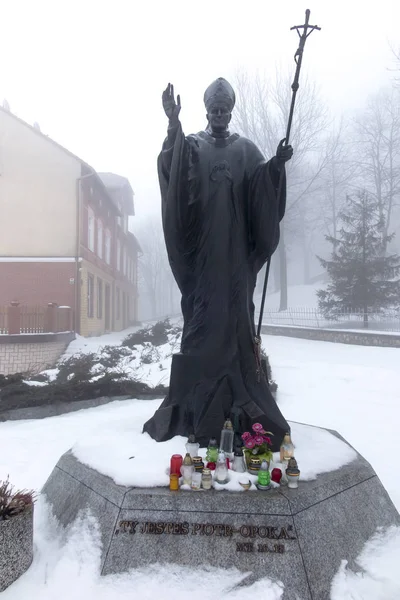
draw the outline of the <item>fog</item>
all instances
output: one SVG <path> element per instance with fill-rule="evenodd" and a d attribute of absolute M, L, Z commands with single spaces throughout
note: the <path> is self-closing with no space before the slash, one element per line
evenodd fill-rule
<path fill-rule="evenodd" d="M 13 113 L 30 123 L 38 122 L 42 131 L 100 171 L 112 171 L 128 177 L 135 192 L 136 214 L 129 227 L 142 240 L 144 231 L 158 227 L 148 218 L 159 213 L 160 202 L 156 166 L 156 159 L 168 125 L 161 104 L 161 93 L 169 81 L 173 82 L 182 102 L 181 120 L 186 134 L 205 127 L 204 90 L 213 79 L 222 76 L 235 83 L 239 73 L 246 73 L 251 83 L 257 75 L 273 87 L 277 73 L 294 74 L 293 56 L 298 44 L 297 34 L 289 28 L 303 23 L 305 8 L 311 9 L 311 22 L 323 28 L 310 36 L 305 49 L 299 95 L 303 94 L 302 81 L 316 88 L 318 104 L 324 107 L 326 123 L 317 147 L 298 166 L 291 200 L 297 205 L 286 218 L 289 284 L 304 284 L 324 271 L 314 255 L 330 252 L 323 237 L 330 232 L 325 216 L 309 222 L 307 235 L 300 236 L 294 224 L 325 206 L 322 195 L 329 187 L 329 167 L 325 165 L 318 184 L 308 188 L 301 183 L 301 174 L 308 168 L 308 182 L 327 146 L 329 135 L 341 130 L 341 142 L 346 151 L 341 157 L 340 173 L 344 171 L 349 151 L 354 164 L 364 147 L 360 149 L 360 131 L 353 122 L 363 120 L 370 97 L 384 89 L 395 89 L 400 61 L 394 57 L 400 46 L 400 2 L 385 0 L 378 3 L 359 1 L 311 1 L 303 5 L 296 0 L 276 3 L 257 0 L 248 3 L 229 1 L 174 2 L 86 1 L 53 2 L 38 0 L 34 2 L 2 2 L 0 41 L 1 58 L 0 98 L 6 98 Z M 171 290 L 167 304 L 159 307 L 156 312 L 172 312 L 177 303 L 176 293 Z M 341 199 L 365 178 L 358 173 L 358 180 L 343 184 L 338 193 Z M 389 232 L 398 229 L 399 221 L 396 215 L 396 195 Z M 308 267 L 300 256 L 299 247 L 308 243 Z M 278 275 L 272 277 L 272 291 L 279 288 Z M 285 135 L 283 131 L 276 131 L 276 143 Z M 291 305 L 299 304 L 292 298 Z"/>

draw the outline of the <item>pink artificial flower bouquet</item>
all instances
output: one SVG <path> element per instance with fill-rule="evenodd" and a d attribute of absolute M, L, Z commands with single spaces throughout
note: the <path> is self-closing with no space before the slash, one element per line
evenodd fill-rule
<path fill-rule="evenodd" d="M 269 463 L 272 458 L 272 453 L 271 448 L 272 444 L 271 439 L 269 436 L 273 434 L 264 430 L 263 426 L 259 423 L 254 423 L 252 426 L 252 432 L 244 432 L 242 436 L 241 435 L 244 445 L 244 451 L 248 462 L 252 456 L 258 456 L 259 458 L 266 459 Z"/>

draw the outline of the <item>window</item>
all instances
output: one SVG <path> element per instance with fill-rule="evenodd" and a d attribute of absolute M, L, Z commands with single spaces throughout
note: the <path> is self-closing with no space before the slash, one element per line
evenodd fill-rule
<path fill-rule="evenodd" d="M 126 294 L 124 291 L 122 294 L 122 326 L 125 327 L 126 325 Z"/>
<path fill-rule="evenodd" d="M 127 215 L 123 217 L 123 229 L 124 233 L 128 233 L 128 228 L 129 218 Z"/>
<path fill-rule="evenodd" d="M 103 313 L 103 284 L 102 280 L 98 278 L 97 281 L 97 318 L 102 319 Z"/>
<path fill-rule="evenodd" d="M 103 258 L 103 224 L 100 218 L 97 222 L 97 253 L 100 258 Z"/>
<path fill-rule="evenodd" d="M 120 289 L 118 288 L 116 288 L 116 319 L 119 320 L 120 318 Z"/>
<path fill-rule="evenodd" d="M 95 246 L 95 217 L 94 212 L 90 207 L 88 210 L 88 248 L 93 252 L 94 252 Z"/>
<path fill-rule="evenodd" d="M 117 270 L 121 271 L 121 244 L 120 240 L 117 240 L 117 256 L 116 260 L 117 262 L 116 266 Z"/>
<path fill-rule="evenodd" d="M 107 228 L 105 231 L 105 259 L 107 263 L 107 264 L 111 264 L 111 233 Z"/>
<path fill-rule="evenodd" d="M 93 275 L 88 274 L 87 287 L 87 314 L 88 318 L 93 318 L 94 312 L 94 279 Z"/>
<path fill-rule="evenodd" d="M 123 251 L 123 273 L 125 277 L 127 274 L 127 256 L 126 249 L 124 246 Z"/>

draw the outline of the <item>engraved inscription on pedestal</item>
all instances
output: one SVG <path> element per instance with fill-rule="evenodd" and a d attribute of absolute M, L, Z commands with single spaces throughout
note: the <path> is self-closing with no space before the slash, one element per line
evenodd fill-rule
<path fill-rule="evenodd" d="M 266 552 L 283 554 L 285 551 L 285 543 L 258 543 L 260 539 L 277 540 L 296 540 L 292 524 L 285 527 L 276 527 L 264 525 L 241 525 L 239 527 L 227 524 L 198 523 L 180 522 L 146 521 L 120 520 L 115 529 L 114 535 L 124 534 L 139 535 L 190 535 L 226 537 L 231 538 L 236 545 L 236 552 Z M 256 541 L 237 541 L 233 536 L 239 536 L 246 539 L 250 538 Z"/>

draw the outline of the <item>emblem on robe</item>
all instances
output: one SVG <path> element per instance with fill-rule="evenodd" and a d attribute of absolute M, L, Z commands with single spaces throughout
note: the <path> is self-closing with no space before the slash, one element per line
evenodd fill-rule
<path fill-rule="evenodd" d="M 216 163 L 211 167 L 210 172 L 210 177 L 212 181 L 217 182 L 221 182 L 227 179 L 230 181 L 232 180 L 232 177 L 229 164 L 225 159 L 224 161 L 220 161 Z"/>

